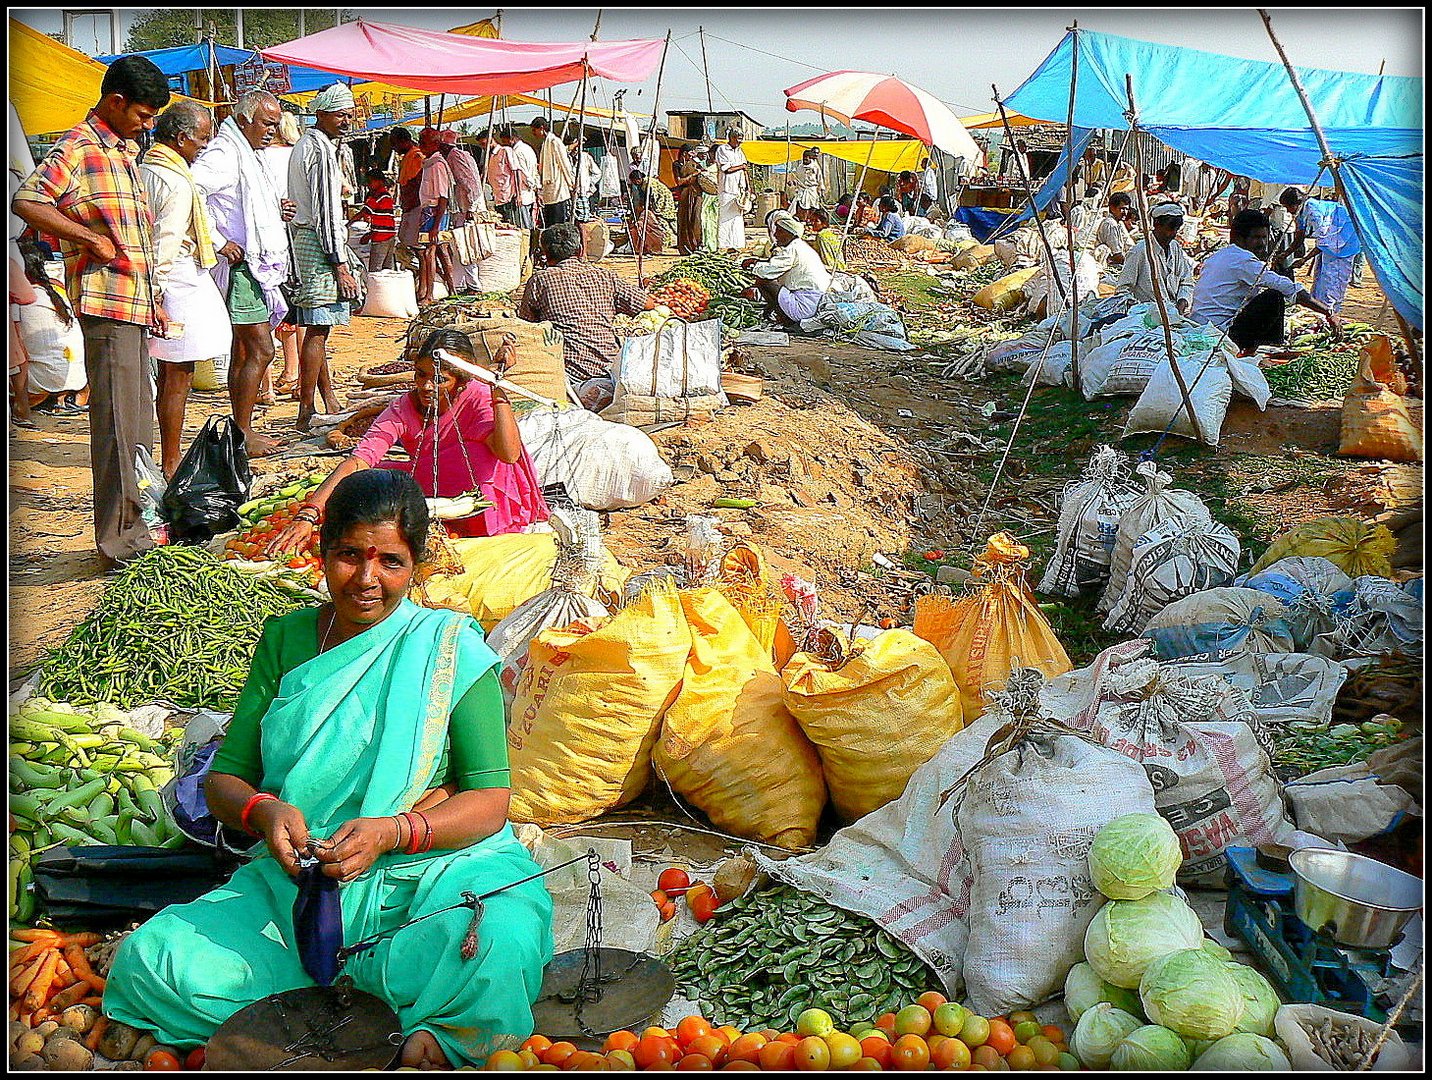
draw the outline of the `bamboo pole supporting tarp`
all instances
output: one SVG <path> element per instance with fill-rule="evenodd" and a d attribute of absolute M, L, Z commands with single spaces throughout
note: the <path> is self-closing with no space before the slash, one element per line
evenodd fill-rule
<path fill-rule="evenodd" d="M 1282 61 L 1310 123 L 1324 159 L 1321 164 L 1331 171 L 1335 189 L 1347 212 L 1364 252 L 1368 247 L 1367 234 L 1347 193 L 1340 171 L 1341 159 L 1335 156 L 1329 144 L 1307 93 L 1281 42 L 1274 32 L 1267 9 L 1257 9 L 1270 39 Z M 1423 359 L 1410 326 L 1394 306 L 1394 313 L 1401 328 L 1417 373 L 1417 382 L 1422 383 Z M 1368 267 L 1376 277 L 1376 270 L 1368 259 Z"/>
<path fill-rule="evenodd" d="M 665 61 L 671 40 L 672 32 L 669 28 L 664 42 L 653 99 L 652 116 L 647 136 L 648 142 L 654 140 L 659 110 L 659 102 Z M 644 221 L 640 244 L 636 243 L 636 228 L 631 229 L 631 236 L 636 253 L 638 285 L 645 287 L 645 280 L 643 274 L 643 258 L 646 238 Z M 641 213 L 646 214 L 646 207 L 650 205 L 649 193 Z M 630 148 L 633 154 L 638 152 L 642 147 Z"/>
<path fill-rule="evenodd" d="M 1145 256 L 1149 266 L 1155 302 L 1160 315 L 1169 364 L 1182 398 L 1182 406 L 1187 408 L 1195 435 L 1200 443 L 1208 443 L 1191 399 L 1191 392 L 1178 365 L 1173 342 L 1171 325 L 1163 293 L 1160 261 L 1155 250 L 1157 243 L 1147 209 L 1147 198 L 1143 183 L 1134 185 L 1144 227 Z M 1128 119 L 1131 133 L 1139 131 L 1132 76 L 1126 72 L 1126 88 L 1129 105 Z M 1136 171 L 1141 177 L 1143 168 L 1143 143 L 1135 138 Z M 1177 410 L 1169 423 L 1170 429 L 1178 416 Z"/>
<path fill-rule="evenodd" d="M 1033 226 L 1040 237 L 1052 271 L 1055 261 L 1053 250 L 1039 218 L 1039 211 L 1035 204 L 1035 193 L 1023 158 L 1015 151 L 1015 159 L 1020 177 L 1026 193 Z M 992 84 L 992 89 L 1000 117 L 1003 122 L 1006 139 L 1010 148 L 1014 148 L 1014 139 L 1004 104 L 999 95 L 997 86 Z M 1067 296 L 1062 282 L 1055 273 L 1054 281 L 1059 291 L 1061 300 L 1067 304 Z"/>
<path fill-rule="evenodd" d="M 1077 19 L 1069 29 L 1072 36 L 1071 47 L 1071 76 L 1068 107 L 1066 198 L 1065 227 L 1068 238 L 1068 259 L 1070 274 L 1070 298 L 1067 302 L 1070 322 L 1071 362 L 1070 372 L 1073 386 L 1077 388 L 1081 385 L 1080 380 L 1078 318 L 1079 295 L 1077 281 L 1077 258 L 1073 219 L 1075 189 L 1074 124 L 1078 75 L 1079 35 Z M 1051 263 L 1050 275 L 1058 277 Z"/>

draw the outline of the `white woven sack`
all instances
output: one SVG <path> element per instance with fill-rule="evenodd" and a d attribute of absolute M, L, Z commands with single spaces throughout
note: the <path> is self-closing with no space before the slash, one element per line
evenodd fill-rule
<path fill-rule="evenodd" d="M 416 287 L 412 272 L 407 270 L 382 270 L 369 273 L 369 289 L 364 305 L 358 313 L 361 316 L 412 319 L 419 313 L 416 297 Z"/>
<path fill-rule="evenodd" d="M 1328 559 L 1322 557 L 1290 556 L 1269 565 L 1255 575 L 1245 575 L 1234 583 L 1273 596 L 1285 605 L 1296 648 L 1305 650 L 1317 635 L 1334 630 L 1334 593 L 1353 589 L 1353 580 Z"/>
<path fill-rule="evenodd" d="M 1033 384 L 1055 386 L 1068 385 L 1072 366 L 1072 343 L 1066 340 L 1055 343 L 1050 346 L 1041 363 L 1037 354 L 1027 368 L 1021 382 L 1026 386 Z"/>
<path fill-rule="evenodd" d="M 1286 814 L 1279 785 L 1253 726 L 1257 716 L 1245 695 L 1220 678 L 1192 676 L 1148 658 L 1148 642 L 1132 641 L 1106 649 L 1090 667 L 1054 679 L 1040 703 L 1052 715 L 1142 765 L 1152 785 L 1158 810 L 1178 833 L 1184 857 L 1178 879 L 1188 884 L 1222 885 L 1226 848 L 1274 843 L 1296 848 L 1324 842 L 1319 838 L 1296 831 Z"/>
<path fill-rule="evenodd" d="M 1165 660 L 1218 648 L 1237 649 L 1253 652 L 1290 652 L 1295 648 L 1285 606 L 1274 597 L 1256 590 L 1230 586 L 1205 590 L 1172 602 L 1152 617 L 1144 627 L 1143 636 L 1154 640 L 1156 652 Z M 1243 640 L 1235 645 L 1231 639 L 1241 635 Z"/>
<path fill-rule="evenodd" d="M 1122 595 L 1126 585 L 1135 542 L 1151 528 L 1167 520 L 1211 519 L 1211 514 L 1200 498 L 1191 492 L 1167 487 L 1173 481 L 1170 475 L 1159 470 L 1153 462 L 1145 461 L 1136 465 L 1135 474 L 1146 486 L 1146 493 L 1130 507 L 1121 520 L 1111 554 L 1109 580 L 1097 609 L 1106 613 Z"/>
<path fill-rule="evenodd" d="M 1139 491 L 1129 483 L 1129 463 L 1126 456 L 1108 445 L 1096 448 L 1079 479 L 1068 483 L 1062 492 L 1056 546 L 1038 589 L 1044 594 L 1074 597 L 1084 588 L 1099 584 L 1107 578 L 1112 550 L 1122 516 L 1139 498 Z"/>
<path fill-rule="evenodd" d="M 1420 656 L 1423 651 L 1423 611 L 1420 599 L 1390 579 L 1369 575 L 1356 578 L 1353 583 L 1351 600 L 1333 618 L 1333 628 L 1313 639 L 1310 651 L 1316 654 L 1342 660 L 1354 657 L 1369 657 L 1396 651 L 1412 656 Z"/>
<path fill-rule="evenodd" d="M 690 323 L 674 318 L 665 321 L 654 334 L 629 337 L 624 343 L 613 373 L 615 381 L 615 405 L 619 407 L 626 394 L 668 399 L 719 395 L 721 391 L 721 328 L 719 319 Z"/>
<path fill-rule="evenodd" d="M 1125 341 L 1117 356 L 1109 366 L 1108 372 L 1097 393 L 1102 396 L 1137 395 L 1142 394 L 1159 364 L 1166 361 L 1168 352 L 1162 329 L 1150 331 Z"/>
<path fill-rule="evenodd" d="M 1201 441 L 1210 446 L 1217 447 L 1232 392 L 1232 379 L 1227 362 L 1227 354 L 1220 350 L 1177 357 L 1174 361 L 1183 377 L 1201 433 Z M 1156 368 L 1129 416 L 1123 434 L 1124 438 L 1143 433 L 1161 434 L 1165 431 L 1191 439 L 1199 439 L 1171 364 L 1165 358 Z"/>
<path fill-rule="evenodd" d="M 1129 339 L 1120 338 L 1085 349 L 1081 344 L 1080 383 L 1080 391 L 1086 400 L 1092 400 L 1102 392 L 1104 384 L 1114 363 L 1120 356 Z M 1098 340 L 1096 335 L 1092 338 L 1087 340 Z"/>
<path fill-rule="evenodd" d="M 1106 344 L 1118 339 L 1136 337 L 1145 333 L 1158 323 L 1157 306 L 1150 303 L 1135 304 L 1124 317 L 1104 328 L 1099 334 L 1101 344 Z M 1152 325 L 1147 317 L 1153 315 L 1154 322 Z"/>
<path fill-rule="evenodd" d="M 1033 363 L 1037 362 L 1049 343 L 1048 335 L 1038 331 L 1032 331 L 1018 338 L 996 344 L 986 353 L 985 366 L 989 371 L 1026 371 Z"/>
<path fill-rule="evenodd" d="M 1230 581 L 1236 571 L 1241 549 L 1237 536 L 1225 526 L 1211 520 L 1168 520 L 1152 528 L 1136 541 L 1131 552 L 1130 568 L 1124 591 L 1109 612 L 1103 628 L 1120 633 L 1141 632 L 1151 617 L 1178 598 L 1207 589 L 1219 587 Z"/>
<path fill-rule="evenodd" d="M 538 408 L 517 421 L 523 442 L 531 454 L 541 486 L 562 482 L 574 500 L 585 509 L 603 511 L 639 506 L 650 502 L 674 483 L 674 476 L 649 435 L 628 425 L 609 422 L 584 409 L 575 408 L 558 411 Z"/>
<path fill-rule="evenodd" d="M 476 263 L 471 271 L 480 291 L 508 293 L 517 288 L 522 279 L 522 271 L 528 239 L 528 231 L 519 229 L 495 229 L 493 233 L 493 245 L 492 254 Z"/>
<path fill-rule="evenodd" d="M 1237 650 L 1179 658 L 1171 664 L 1177 671 L 1193 677 L 1217 676 L 1243 692 L 1248 698 L 1264 730 L 1271 730 L 1273 725 L 1294 722 L 1330 724 L 1337 695 L 1349 672 L 1341 665 L 1325 658 L 1301 653 L 1255 652 Z"/>
<path fill-rule="evenodd" d="M 968 1004 L 980 1015 L 1003 1015 L 1040 1004 L 1062 991 L 1069 970 L 1082 959 L 1085 932 L 1104 900 L 1089 878 L 1088 851 L 1095 834 L 1103 825 L 1125 814 L 1153 812 L 1156 798 L 1142 767 L 1122 755 L 1071 735 L 1036 734 L 983 767 L 970 782 L 958 812 L 958 826 L 972 876 L 968 936 L 963 969 Z"/>

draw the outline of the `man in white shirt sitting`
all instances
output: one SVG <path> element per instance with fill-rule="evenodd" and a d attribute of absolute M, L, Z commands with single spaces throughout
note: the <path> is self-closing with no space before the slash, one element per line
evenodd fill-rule
<path fill-rule="evenodd" d="M 1106 215 L 1100 222 L 1094 238 L 1095 247 L 1101 245 L 1109 251 L 1108 262 L 1111 266 L 1122 265 L 1135 242 L 1131 217 L 1132 198 L 1129 194 L 1121 192 L 1109 196 Z"/>
<path fill-rule="evenodd" d="M 1271 272 L 1266 265 L 1269 242 L 1269 221 L 1262 211 L 1245 209 L 1235 214 L 1230 227 L 1230 244 L 1211 255 L 1204 263 L 1193 294 L 1190 317 L 1196 323 L 1211 324 L 1224 330 L 1245 356 L 1253 353 L 1259 345 L 1283 343 L 1286 301 L 1292 301 L 1321 315 L 1334 332 L 1339 332 L 1342 325 L 1336 314 L 1293 280 Z"/>
<path fill-rule="evenodd" d="M 1153 239 L 1139 242 L 1128 252 L 1116 287 L 1119 291 L 1129 293 L 1139 303 L 1154 303 L 1153 279 L 1149 253 L 1150 244 L 1155 244 L 1161 295 L 1182 315 L 1188 315 L 1194 291 L 1195 267 L 1177 237 L 1183 223 L 1183 210 L 1179 203 L 1167 202 L 1154 207 L 1150 212 Z"/>
<path fill-rule="evenodd" d="M 749 259 L 742 265 L 756 277 L 757 297 L 766 303 L 768 317 L 793 326 L 814 315 L 821 298 L 831 287 L 831 274 L 816 251 L 804 241 L 805 226 L 787 211 L 779 210 L 770 215 L 770 229 L 774 246 L 770 257 L 765 260 Z"/>

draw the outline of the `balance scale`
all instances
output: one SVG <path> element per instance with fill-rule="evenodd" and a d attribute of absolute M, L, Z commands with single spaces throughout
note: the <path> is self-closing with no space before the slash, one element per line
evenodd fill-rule
<path fill-rule="evenodd" d="M 1224 922 L 1225 931 L 1245 942 L 1288 1002 L 1319 1004 L 1382 1022 L 1387 1012 L 1377 1002 L 1374 988 L 1393 974 L 1390 949 L 1358 949 L 1336 943 L 1327 933 L 1311 931 L 1294 913 L 1294 879 L 1291 872 L 1282 872 L 1259 865 L 1255 848 L 1232 847 L 1226 850 L 1229 889 Z"/>

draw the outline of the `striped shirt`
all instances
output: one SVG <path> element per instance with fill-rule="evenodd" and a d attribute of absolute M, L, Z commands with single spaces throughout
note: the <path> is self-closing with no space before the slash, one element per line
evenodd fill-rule
<path fill-rule="evenodd" d="M 365 215 L 370 224 L 369 240 L 376 243 L 392 239 L 396 234 L 396 223 L 393 197 L 389 191 L 378 194 L 370 194 L 364 201 Z"/>
<path fill-rule="evenodd" d="M 292 224 L 296 227 L 308 227 L 317 234 L 320 246 L 331 265 L 337 266 L 347 263 L 347 225 L 344 217 L 341 191 L 342 179 L 336 143 L 315 126 L 306 130 L 294 148 L 289 167 L 289 194 L 297 208 Z"/>
<path fill-rule="evenodd" d="M 100 265 L 85 247 L 68 240 L 59 240 L 66 267 L 67 290 L 78 313 L 148 327 L 155 326 L 155 296 L 151 281 L 153 261 L 152 217 L 137 165 L 138 145 L 123 138 L 93 113 L 64 136 L 14 194 L 14 202 L 35 202 L 52 206 L 72 220 L 113 241 L 118 253 L 111 263 Z"/>

